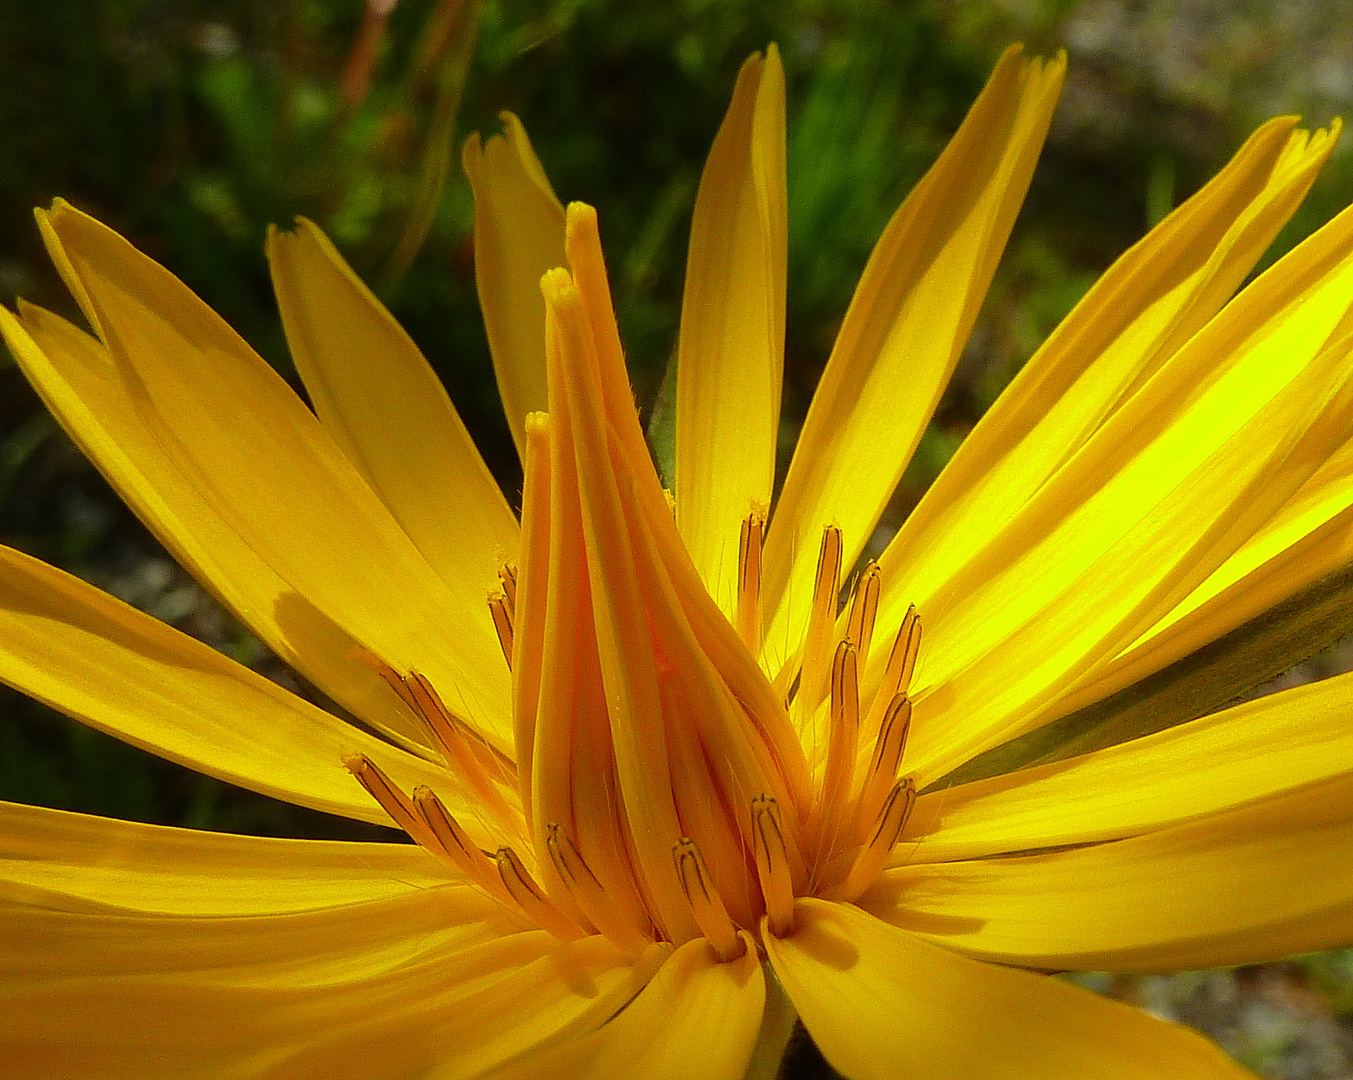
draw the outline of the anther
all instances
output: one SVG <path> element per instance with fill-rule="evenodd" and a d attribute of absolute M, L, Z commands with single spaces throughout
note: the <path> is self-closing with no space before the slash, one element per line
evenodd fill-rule
<path fill-rule="evenodd" d="M 765 506 L 758 506 L 743 520 L 739 542 L 739 571 L 737 605 L 737 627 L 741 637 L 754 657 L 759 655 L 761 647 L 763 610 L 761 597 L 763 536 L 766 517 Z"/>
<path fill-rule="evenodd" d="M 597 930 L 618 946 L 637 955 L 651 943 L 651 938 L 633 925 L 608 894 L 581 856 L 573 842 L 557 823 L 548 823 L 546 845 L 559 876 L 585 916 L 590 920 Z"/>
<path fill-rule="evenodd" d="M 770 929 L 777 937 L 783 937 L 792 931 L 794 924 L 794 901 L 792 881 L 778 804 L 774 798 L 763 794 L 754 799 L 751 805 L 752 833 L 755 859 Z"/>
<path fill-rule="evenodd" d="M 343 764 L 367 792 L 386 812 L 393 821 L 421 846 L 438 856 L 454 862 L 452 857 L 415 809 L 410 799 L 364 753 L 354 753 L 344 757 Z"/>
<path fill-rule="evenodd" d="M 512 665 L 514 632 L 513 605 L 505 590 L 501 588 L 495 588 L 488 595 L 488 605 L 502 652 L 510 670 Z"/>
<path fill-rule="evenodd" d="M 479 800 L 495 812 L 500 821 L 513 822 L 517 815 L 486 770 L 491 767 L 506 784 L 515 787 L 515 777 L 508 774 L 506 765 L 482 740 L 472 737 L 463 724 L 446 706 L 428 679 L 419 672 L 412 672 L 401 681 L 405 691 L 413 702 L 414 713 L 423 721 L 447 764 L 456 773 L 467 780 Z"/>
<path fill-rule="evenodd" d="M 852 595 L 850 612 L 847 625 L 846 639 L 854 644 L 862 661 L 867 663 L 879 602 L 881 587 L 881 572 L 877 563 L 871 562 L 857 580 Z"/>
<path fill-rule="evenodd" d="M 747 947 L 739 936 L 720 895 L 712 884 L 708 870 L 698 847 L 690 838 L 682 837 L 673 848 L 673 856 L 679 881 L 692 910 L 695 921 L 721 961 L 728 962 L 742 955 Z"/>
<path fill-rule="evenodd" d="M 510 903 L 512 898 L 505 888 L 493 860 L 483 851 L 475 845 L 433 791 L 425 786 L 418 786 L 412 793 L 413 805 L 442 848 L 456 866 L 470 881 L 501 902 Z"/>
<path fill-rule="evenodd" d="M 910 699 L 901 693 L 895 696 L 888 706 L 875 742 L 874 753 L 855 808 L 854 832 L 862 841 L 866 831 L 875 821 L 896 782 L 909 732 L 912 710 Z"/>
<path fill-rule="evenodd" d="M 406 679 L 397 672 L 388 664 L 376 657 L 372 656 L 367 660 L 375 669 L 384 682 L 398 695 L 403 702 L 415 715 L 419 714 L 418 704 L 407 686 Z"/>
<path fill-rule="evenodd" d="M 818 866 L 827 860 L 837 840 L 848 797 L 853 785 L 858 742 L 859 710 L 857 655 L 855 646 L 844 640 L 838 647 L 834 658 L 830 686 L 830 726 L 827 757 L 814 840 Z"/>
<path fill-rule="evenodd" d="M 870 738 L 879 732 L 885 713 L 898 694 L 906 694 L 909 690 L 916 666 L 921 643 L 922 629 L 919 614 L 915 606 L 911 606 L 904 617 L 892 647 L 883 677 L 877 690 L 863 728 L 865 738 Z"/>
<path fill-rule="evenodd" d="M 572 941 L 584 936 L 583 931 L 549 901 L 540 887 L 531 876 L 514 851 L 508 847 L 502 847 L 496 854 L 498 872 L 511 897 L 528 917 L 539 927 L 562 941 Z"/>
<path fill-rule="evenodd" d="M 841 886 L 830 894 L 832 899 L 853 900 L 866 890 L 879 875 L 905 827 L 916 801 L 916 789 L 912 780 L 906 777 L 893 788 L 878 816 L 873 833 L 868 843 L 860 852 Z"/>
<path fill-rule="evenodd" d="M 839 594 L 842 557 L 842 534 L 839 527 L 829 526 L 824 531 L 817 567 L 810 617 L 806 636 L 796 703 L 803 716 L 811 716 L 822 700 L 827 667 L 830 662 Z"/>
<path fill-rule="evenodd" d="M 507 600 L 509 612 L 514 618 L 517 600 L 518 569 L 514 564 L 504 563 L 498 570 L 500 585 Z"/>

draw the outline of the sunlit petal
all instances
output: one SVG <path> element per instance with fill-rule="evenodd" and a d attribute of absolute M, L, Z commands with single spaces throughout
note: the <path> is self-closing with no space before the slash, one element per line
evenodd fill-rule
<path fill-rule="evenodd" d="M 398 708 L 371 672 L 348 676 L 354 642 L 395 668 L 422 670 L 472 721 L 508 744 L 506 672 L 485 604 L 468 609 L 449 592 L 299 399 L 222 321 L 173 277 L 103 226 L 60 203 L 47 219 L 47 236 L 91 306 L 87 313 L 108 344 L 108 352 L 46 358 L 20 340 L 11 319 L 4 320 L 31 377 L 75 437 L 170 546 L 274 646 L 343 704 L 376 720 Z M 314 654 L 291 643 L 292 634 L 316 643 Z"/>
<path fill-rule="evenodd" d="M 1257 531 L 1346 439 L 1353 403 L 1347 380 L 1353 349 L 1345 324 L 1353 292 L 1353 215 L 1345 213 L 1244 292 L 1150 379 L 1021 510 L 925 607 L 930 646 L 919 673 L 916 757 L 936 760 L 935 774 L 1040 722 L 1030 704 L 1043 702 L 1108 661 L 1178 602 Z M 943 710 L 943 724 L 929 722 Z"/>
<path fill-rule="evenodd" d="M 539 289 L 540 277 L 549 269 L 564 265 L 564 212 L 517 117 L 503 113 L 504 133 L 482 142 L 476 134 L 464 146 L 463 163 L 475 197 L 475 266 L 477 287 L 502 401 L 520 456 L 525 459 L 525 418 L 529 413 L 547 409 L 545 366 L 544 308 Z"/>
<path fill-rule="evenodd" d="M 916 843 L 903 843 L 893 857 L 900 863 L 943 861 L 1085 843 L 1136 835 L 1252 802 L 1353 770 L 1353 673 L 1264 697 L 1155 734 L 1082 756 L 926 794 L 920 798 L 909 830 Z"/>
<path fill-rule="evenodd" d="M 0 802 L 0 888 L 15 897 L 14 886 L 42 894 L 44 906 L 73 910 L 94 907 L 144 913 L 208 916 L 277 914 L 379 900 L 450 884 L 446 869 L 414 845 L 261 838 L 149 825 Z M 485 918 L 493 913 L 487 898 L 483 898 Z"/>
<path fill-rule="evenodd" d="M 580 1024 L 595 1027 L 643 984 L 636 971 L 599 937 L 563 946 L 539 930 L 503 936 L 499 928 L 481 923 L 482 909 L 464 913 L 435 890 L 392 900 L 265 918 L 184 918 L 55 912 L 6 904 L 0 931 L 0 1043 L 6 1068 L 18 1076 L 180 1077 L 341 1075 L 362 1080 L 398 1080 L 453 1056 L 460 1076 L 471 1074 Z M 49 941 L 39 979 L 33 978 L 34 940 Z"/>
<path fill-rule="evenodd" d="M 323 711 L 206 646 L 69 575 L 11 549 L 0 547 L 0 680 L 96 728 L 208 774 L 300 805 L 384 824 L 391 822 L 342 768 L 343 756 L 356 752 L 377 753 L 399 784 L 446 786 L 447 774 L 436 764 L 396 748 Z"/>
<path fill-rule="evenodd" d="M 887 921 L 972 956 L 1038 968 L 1134 971 L 1168 971 L 1252 963 L 1335 946 L 1353 940 L 1353 778 L 1347 771 L 1333 778 L 1179 826 L 1120 841 L 1043 855 L 899 867 L 889 871 L 860 902 Z"/>
<path fill-rule="evenodd" d="M 1257 131 L 1222 172 L 1125 254 L 1105 273 L 1026 365 L 966 439 L 880 559 L 887 584 L 878 621 L 884 630 L 899 623 L 910 603 L 924 601 L 952 571 L 973 555 L 1130 395 L 1222 307 L 1299 204 L 1337 141 L 1338 125 L 1311 135 L 1293 129 L 1293 118 L 1279 118 Z"/>
<path fill-rule="evenodd" d="M 784 78 L 777 49 L 772 45 L 764 59 L 756 55 L 744 64 L 727 114 L 707 160 L 695 206 L 687 265 L 677 363 L 675 490 L 678 525 L 708 590 L 728 614 L 734 612 L 738 559 L 737 537 L 741 523 L 754 508 L 764 514 L 770 503 L 775 466 L 783 363 L 787 244 L 785 173 Z"/>
<path fill-rule="evenodd" d="M 1030 179 L 1062 85 L 1065 61 L 1026 61 L 1015 48 L 1006 52 L 965 122 L 931 170 L 893 216 L 866 267 L 809 410 L 766 540 L 767 649 L 789 652 L 802 634 L 821 530 L 832 523 L 843 527 L 846 566 L 854 564 L 932 415 L 972 325 Z"/>
<path fill-rule="evenodd" d="M 322 424 L 369 483 L 465 609 L 480 605 L 501 564 L 515 561 L 518 538 L 517 522 L 436 375 L 407 334 L 355 274 L 315 224 L 299 218 L 294 232 L 271 231 L 267 246 L 273 281 L 291 354 Z"/>
<path fill-rule="evenodd" d="M 668 959 L 636 999 L 600 1031 L 507 1066 L 491 1074 L 495 1080 L 570 1077 L 622 1080 L 631 1077 L 678 1080 L 695 1075 L 712 1080 L 742 1080 L 760 1027 L 766 994 L 764 977 L 753 945 L 738 960 L 722 964 L 704 939 L 685 944 Z"/>
<path fill-rule="evenodd" d="M 1089 1077 L 1152 1080 L 1162 1077 L 1240 1077 L 1248 1075 L 1198 1034 L 1055 979 L 974 962 L 886 924 L 853 906 L 809 899 L 798 902 L 796 932 L 787 938 L 766 938 L 770 960 L 803 1021 L 830 1064 L 852 1080 L 891 1080 L 902 1076 L 941 1080 L 1012 1080 L 1033 1076 L 1046 1080 L 1084 1080 Z"/>

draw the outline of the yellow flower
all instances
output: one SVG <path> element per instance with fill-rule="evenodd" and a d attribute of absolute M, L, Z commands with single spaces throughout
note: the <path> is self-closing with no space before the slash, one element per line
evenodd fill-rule
<path fill-rule="evenodd" d="M 28 304 L 0 317 L 9 346 L 57 418 L 176 557 L 353 722 L 324 711 L 81 582 L 12 550 L 0 550 L 0 679 L 81 720 L 196 769 L 302 805 L 404 828 L 418 846 L 258 839 L 130 824 L 9 804 L 0 812 L 0 1077 L 620 1077 L 769 1075 L 797 1012 L 831 1064 L 850 1078 L 1219 1077 L 1243 1072 L 1202 1037 L 1040 973 L 1074 968 L 1145 972 L 1253 961 L 1353 941 L 1353 678 L 1343 676 L 1193 719 L 1178 702 L 1141 721 L 1130 706 L 1163 680 L 1197 690 L 1200 650 L 1341 568 L 1353 553 L 1353 214 L 1345 213 L 1230 300 L 1329 155 L 1337 130 L 1306 134 L 1285 118 L 1261 127 L 1224 171 L 1115 264 L 1027 365 L 885 549 L 838 598 L 941 395 L 1003 247 L 1054 109 L 1064 67 L 1007 54 L 948 149 L 886 227 L 846 316 L 772 513 L 786 280 L 783 82 L 775 50 L 746 64 L 697 196 L 678 355 L 674 494 L 663 492 L 634 413 L 592 210 L 559 205 L 515 118 L 502 138 L 468 144 L 480 291 L 503 398 L 526 473 L 519 524 L 418 350 L 310 223 L 268 241 L 286 334 L 315 413 L 182 284 L 103 226 L 61 202 L 39 218 L 50 251 L 98 338 Z"/>

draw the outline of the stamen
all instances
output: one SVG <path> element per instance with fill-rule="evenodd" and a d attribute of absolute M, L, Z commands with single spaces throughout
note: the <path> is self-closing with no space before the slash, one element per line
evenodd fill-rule
<path fill-rule="evenodd" d="M 507 846 L 497 851 L 497 867 L 503 882 L 514 901 L 535 924 L 562 941 L 572 941 L 584 936 L 583 931 L 548 900 L 543 891 L 531 876 L 514 851 Z"/>
<path fill-rule="evenodd" d="M 827 761 L 824 775 L 815 840 L 818 865 L 827 860 L 835 843 L 853 783 L 858 742 L 859 708 L 856 647 L 847 640 L 839 645 L 834 658 L 830 692 L 830 726 Z"/>
<path fill-rule="evenodd" d="M 829 526 L 824 531 L 817 567 L 811 612 L 806 637 L 796 702 L 802 716 L 810 718 L 822 701 L 826 673 L 832 647 L 839 594 L 842 557 L 842 533 L 838 526 Z"/>
<path fill-rule="evenodd" d="M 483 851 L 475 845 L 433 791 L 424 785 L 413 790 L 413 803 L 421 817 L 455 865 L 472 882 L 501 902 L 510 904 L 513 898 L 506 890 L 493 860 Z"/>
<path fill-rule="evenodd" d="M 778 805 L 775 799 L 763 794 L 752 801 L 751 810 L 754 854 L 770 929 L 777 937 L 783 937 L 792 931 L 794 926 L 794 897 L 790 870 Z"/>
<path fill-rule="evenodd" d="M 581 856 L 573 842 L 556 822 L 547 825 L 546 845 L 560 877 L 583 913 L 592 923 L 598 931 L 620 947 L 638 955 L 652 942 L 650 936 L 640 931 L 625 915 L 606 891 Z"/>
<path fill-rule="evenodd" d="M 490 592 L 488 599 L 490 612 L 502 651 L 510 672 L 513 659 L 513 606 L 505 591 L 499 588 Z"/>
<path fill-rule="evenodd" d="M 515 611 L 517 600 L 518 576 L 518 568 L 515 564 L 504 563 L 498 570 L 500 585 L 507 600 L 510 612 L 515 619 Z"/>
<path fill-rule="evenodd" d="M 681 886 L 690 905 L 696 922 L 704 936 L 710 943 L 721 962 L 728 962 L 744 954 L 747 947 L 739 936 L 717 889 L 712 887 L 709 873 L 698 847 L 690 838 L 682 837 L 673 848 L 673 856 Z"/>
<path fill-rule="evenodd" d="M 400 698 L 415 716 L 419 716 L 419 708 L 416 700 L 410 692 L 403 676 L 399 675 L 390 665 L 376 657 L 372 656 L 367 661 L 375 669 L 382 679 Z"/>
<path fill-rule="evenodd" d="M 846 639 L 855 645 L 862 662 L 867 663 L 879 602 L 881 583 L 881 572 L 877 563 L 870 562 L 858 579 L 852 594 L 851 607 L 847 625 Z"/>
<path fill-rule="evenodd" d="M 876 741 L 873 755 L 855 810 L 853 831 L 862 841 L 867 830 L 876 819 L 897 780 L 911 722 L 912 706 L 909 698 L 904 694 L 897 694 L 887 708 Z"/>
<path fill-rule="evenodd" d="M 512 672 L 512 707 L 515 754 L 518 771 L 518 786 L 528 830 L 534 841 L 536 822 L 532 806 L 533 760 L 539 697 L 545 651 L 547 598 L 550 587 L 550 540 L 551 524 L 550 495 L 550 419 L 545 412 L 528 413 L 525 424 L 526 444 L 522 498 L 519 601 L 514 603 L 514 623 Z"/>
<path fill-rule="evenodd" d="M 374 800 L 383 808 L 393 821 L 421 846 L 442 858 L 455 862 L 451 855 L 415 810 L 411 801 L 364 753 L 354 753 L 344 757 L 343 764 Z"/>
<path fill-rule="evenodd" d="M 886 711 L 898 694 L 906 694 L 909 690 L 917 662 L 921 642 L 922 630 L 919 614 L 913 604 L 907 611 L 894 642 L 882 679 L 874 697 L 862 730 L 866 739 L 873 737 L 878 733 Z"/>
<path fill-rule="evenodd" d="M 912 780 L 906 777 L 893 788 L 879 814 L 873 834 L 868 844 L 862 849 L 850 871 L 838 889 L 832 891 L 829 897 L 834 899 L 853 900 L 866 890 L 879 875 L 905 827 L 916 801 L 916 789 Z"/>
<path fill-rule="evenodd" d="M 470 735 L 465 726 L 446 706 L 428 679 L 419 672 L 412 672 L 401 681 L 412 702 L 414 711 L 425 723 L 445 761 L 451 770 L 467 780 L 479 800 L 491 809 L 501 822 L 515 822 L 518 816 L 488 772 L 490 766 L 506 782 L 515 788 L 515 777 L 508 777 L 505 765 L 489 746 Z"/>
<path fill-rule="evenodd" d="M 763 615 L 761 594 L 763 537 L 766 518 L 765 507 L 755 507 L 742 524 L 739 545 L 739 572 L 737 606 L 737 626 L 740 636 L 754 657 L 760 655 Z"/>

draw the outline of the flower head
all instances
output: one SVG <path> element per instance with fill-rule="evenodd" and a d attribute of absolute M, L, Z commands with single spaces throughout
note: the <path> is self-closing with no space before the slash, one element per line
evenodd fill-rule
<path fill-rule="evenodd" d="M 501 138 L 468 144 L 480 292 L 504 403 L 525 470 L 519 521 L 496 488 L 447 397 L 412 343 L 309 222 L 267 244 L 287 338 L 314 412 L 180 283 L 109 230 L 63 203 L 38 217 L 52 254 L 97 336 L 27 304 L 0 319 L 9 346 L 57 417 L 166 545 L 267 643 L 358 722 L 339 719 L 49 566 L 0 550 L 0 678 L 88 723 L 208 772 L 302 804 L 401 827 L 417 845 L 262 840 L 139 826 L 15 806 L 0 807 L 0 1000 L 7 1076 L 741 1076 L 779 1055 L 796 1011 L 829 1060 L 848 1077 L 1211 1076 L 1241 1071 L 1202 1038 L 1039 973 L 1078 968 L 1147 971 L 1271 958 L 1351 939 L 1353 783 L 1349 676 L 1201 716 L 1237 683 L 1201 649 L 1314 586 L 1333 596 L 1352 522 L 1353 217 L 1346 213 L 1230 300 L 1310 184 L 1337 132 L 1302 133 L 1286 118 L 1260 128 L 1224 172 L 1116 263 L 1028 364 L 878 558 L 852 574 L 951 374 L 1025 191 L 1064 70 L 1009 51 L 948 149 L 890 222 L 863 275 L 773 506 L 786 279 L 783 81 L 775 49 L 744 66 L 697 196 L 679 342 L 674 491 L 664 491 L 638 423 L 608 289 L 595 211 L 559 205 L 516 119 Z"/>

